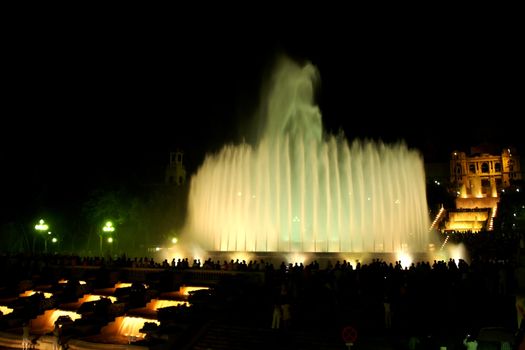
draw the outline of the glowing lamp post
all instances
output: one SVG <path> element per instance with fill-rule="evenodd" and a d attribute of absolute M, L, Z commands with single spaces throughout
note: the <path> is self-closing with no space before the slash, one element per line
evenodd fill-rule
<path fill-rule="evenodd" d="M 110 221 L 107 221 L 102 229 L 103 233 L 110 233 L 114 232 L 115 228 L 113 225 L 114 224 Z M 102 241 L 103 237 L 102 236 L 103 234 L 101 233 L 99 237 L 100 237 L 100 244 L 99 249 L 101 255 L 102 253 Z M 112 237 L 109 237 L 108 239 L 108 243 L 112 243 L 113 241 Z"/>
<path fill-rule="evenodd" d="M 36 231 L 40 232 L 38 233 L 43 233 L 47 231 L 48 231 L 49 227 L 45 222 L 43 219 L 40 219 L 38 224 L 34 227 Z M 47 253 L 47 236 L 45 239 L 45 253 Z M 33 253 L 34 251 L 34 247 L 35 241 L 33 237 L 33 239 Z M 51 234 L 49 231 L 48 234 Z"/>

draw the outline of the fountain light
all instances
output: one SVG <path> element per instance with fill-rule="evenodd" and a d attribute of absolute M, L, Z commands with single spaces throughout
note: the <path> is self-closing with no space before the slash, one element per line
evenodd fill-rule
<path fill-rule="evenodd" d="M 36 291 L 32 290 L 28 290 L 18 295 L 21 297 L 29 297 L 37 293 L 43 294 L 45 299 L 48 299 L 52 297 L 53 295 L 52 293 L 46 292 Z"/>
<path fill-rule="evenodd" d="M 188 296 L 190 293 L 191 292 L 201 290 L 207 290 L 210 288 L 208 287 L 189 286 L 181 286 L 179 289 L 179 293 L 182 295 Z"/>
<path fill-rule="evenodd" d="M 398 252 L 397 256 L 397 260 L 401 261 L 401 266 L 404 268 L 409 268 L 411 265 L 413 261 L 413 260 L 412 256 L 405 252 Z"/>
<path fill-rule="evenodd" d="M 287 260 L 288 260 L 288 263 L 296 264 L 294 263 L 300 264 L 304 264 L 306 260 L 306 256 L 303 254 L 298 253 L 294 253 L 289 256 Z"/>
<path fill-rule="evenodd" d="M 6 306 L 4 306 L 0 305 L 0 313 L 1 315 L 5 315 L 9 314 L 13 312 L 13 309 Z"/>
<path fill-rule="evenodd" d="M 120 319 L 120 324 L 118 330 L 118 334 L 128 337 L 130 340 L 135 338 L 139 338 L 141 339 L 145 338 L 146 334 L 138 332 L 144 327 L 145 323 L 154 323 L 160 327 L 160 321 L 152 319 L 148 319 L 140 317 L 124 316 L 126 317 L 119 317 L 116 319 Z"/>
<path fill-rule="evenodd" d="M 418 151 L 409 149 L 404 142 L 390 145 L 379 142 L 354 140 L 350 143 L 342 136 L 329 135 L 323 129 L 321 112 L 315 102 L 315 82 L 319 76 L 316 68 L 310 64 L 300 66 L 289 60 L 283 60 L 273 75 L 275 84 L 268 89 L 269 95 L 262 108 L 264 125 L 258 138 L 251 144 L 226 145 L 218 152 L 208 155 L 193 178 L 188 199 L 188 219 L 184 234 L 207 251 L 235 252 L 241 250 L 249 252 L 376 252 L 376 242 L 384 242 L 380 252 L 395 253 L 404 244 L 410 252 L 425 252 L 431 236 L 428 230 L 430 223 L 425 189 L 426 185 L 423 158 Z"/>
<path fill-rule="evenodd" d="M 184 306 L 188 307 L 192 305 L 188 302 L 187 301 L 171 300 L 164 300 L 154 299 L 147 306 L 149 309 L 156 310 L 163 308 L 170 307 Z"/>

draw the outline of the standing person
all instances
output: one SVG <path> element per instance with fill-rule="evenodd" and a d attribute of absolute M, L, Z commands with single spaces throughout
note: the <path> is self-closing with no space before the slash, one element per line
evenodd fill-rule
<path fill-rule="evenodd" d="M 518 350 L 525 350 L 525 319 L 522 319 L 518 331 L 516 332 L 515 339 L 515 349 Z"/>
<path fill-rule="evenodd" d="M 391 305 L 390 301 L 388 297 L 385 297 L 384 300 L 383 304 L 384 308 L 384 315 L 385 329 L 391 329 L 392 327 L 392 320 Z"/>
<path fill-rule="evenodd" d="M 291 314 L 290 305 L 288 302 L 284 302 L 281 307 L 282 309 L 282 317 L 284 329 L 287 330 L 290 328 L 291 322 Z"/>
<path fill-rule="evenodd" d="M 515 335 L 515 350 L 525 350 L 525 297 L 522 295 L 518 295 L 516 298 L 516 305 L 518 325 L 518 329 Z"/>
<path fill-rule="evenodd" d="M 22 330 L 23 328 L 22 343 L 22 349 L 26 350 L 29 349 L 30 349 L 31 343 L 30 339 L 29 338 L 29 326 L 25 321 L 23 324 Z"/>
<path fill-rule="evenodd" d="M 57 322 L 56 320 L 55 325 L 53 332 L 53 350 L 59 350 L 61 349 L 60 344 L 60 325 L 58 321 Z"/>
<path fill-rule="evenodd" d="M 466 347 L 467 350 L 477 350 L 478 344 L 478 342 L 470 335 L 466 335 L 468 336 L 464 339 L 463 343 Z"/>
<path fill-rule="evenodd" d="M 274 303 L 273 311 L 272 324 L 272 329 L 279 329 L 280 327 L 280 323 L 282 316 L 282 314 L 281 305 L 277 303 Z"/>

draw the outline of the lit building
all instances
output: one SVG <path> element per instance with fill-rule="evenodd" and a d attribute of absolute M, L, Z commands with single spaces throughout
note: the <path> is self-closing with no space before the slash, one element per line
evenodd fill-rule
<path fill-rule="evenodd" d="M 464 231 L 476 232 L 484 229 L 492 230 L 493 220 L 496 214 L 500 191 L 511 186 L 513 180 L 521 180 L 522 176 L 520 168 L 519 156 L 514 148 L 506 148 L 497 153 L 489 146 L 480 146 L 478 147 L 471 147 L 471 151 L 468 157 L 465 152 L 454 151 L 451 156 L 450 167 L 450 181 L 456 192 L 456 211 L 449 211 L 448 220 L 445 226 L 445 230 Z"/>
<path fill-rule="evenodd" d="M 497 193 L 502 189 L 507 188 L 511 185 L 510 180 L 521 180 L 520 164 L 518 155 L 515 149 L 509 148 L 505 148 L 501 153 L 496 155 L 487 153 L 488 149 L 480 147 L 471 147 L 471 156 L 467 156 L 464 152 L 453 152 L 451 158 L 451 183 L 456 185 L 461 198 L 471 198 L 498 197 Z"/>

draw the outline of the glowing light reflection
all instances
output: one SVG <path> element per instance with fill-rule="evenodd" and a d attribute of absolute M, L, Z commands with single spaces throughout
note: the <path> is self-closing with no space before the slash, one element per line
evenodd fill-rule
<path fill-rule="evenodd" d="M 1 306 L 0 304 L 0 312 L 2 315 L 6 315 L 12 313 L 13 311 L 13 309 L 9 308 L 6 306 Z"/>
<path fill-rule="evenodd" d="M 143 338 L 147 335 L 144 333 L 140 333 L 139 330 L 143 328 L 146 322 L 152 322 L 160 326 L 160 321 L 138 317 L 133 317 L 127 316 L 122 318 L 120 325 L 118 329 L 118 334 L 128 337 L 134 337 Z"/>
<path fill-rule="evenodd" d="M 104 298 L 108 298 L 112 303 L 116 303 L 117 299 L 116 297 L 112 296 L 106 296 L 96 295 L 86 294 L 81 300 L 81 302 L 87 302 L 98 301 Z"/>
<path fill-rule="evenodd" d="M 185 295 L 189 295 L 189 293 L 194 291 L 201 290 L 208 290 L 209 288 L 210 287 L 206 287 L 188 286 L 181 286 L 179 290 L 180 294 Z"/>
<path fill-rule="evenodd" d="M 168 300 L 162 300 L 154 299 L 147 305 L 148 309 L 156 310 L 167 307 L 178 306 L 184 306 L 189 307 L 190 303 L 186 301 Z"/>
<path fill-rule="evenodd" d="M 409 268 L 411 265 L 413 261 L 413 259 L 410 255 L 405 252 L 399 252 L 397 255 L 397 260 L 401 261 L 401 266 L 404 268 Z"/>
<path fill-rule="evenodd" d="M 47 292 L 43 292 L 31 290 L 28 290 L 23 293 L 20 294 L 19 297 L 29 297 L 35 294 L 35 293 L 39 293 L 43 294 L 46 299 L 50 298 L 54 295 L 51 293 Z"/>

